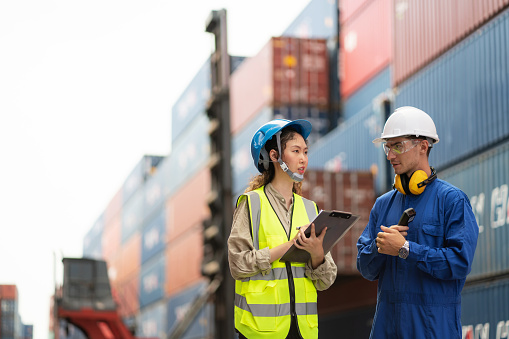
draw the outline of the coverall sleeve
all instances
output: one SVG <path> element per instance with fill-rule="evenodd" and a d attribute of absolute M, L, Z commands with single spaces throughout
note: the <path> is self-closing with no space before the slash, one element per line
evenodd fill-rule
<path fill-rule="evenodd" d="M 271 269 L 270 256 L 269 247 L 257 251 L 254 247 L 251 235 L 249 216 L 249 211 L 246 198 L 243 198 L 240 202 L 234 213 L 232 227 L 230 235 L 228 239 L 228 257 L 231 276 L 236 280 L 239 280 L 256 275 L 261 272 L 264 275 L 268 274 Z"/>
<path fill-rule="evenodd" d="M 444 237 L 444 245 L 440 247 L 436 247 L 410 242 L 410 253 L 407 259 L 410 262 L 415 262 L 418 268 L 437 279 L 448 280 L 465 278 L 470 272 L 475 250 L 476 248 L 479 229 L 468 198 L 462 193 L 455 192 L 447 194 L 445 206 L 445 216 L 444 225 L 438 225 L 439 229 L 443 230 L 441 235 L 438 231 L 435 235 Z"/>
<path fill-rule="evenodd" d="M 385 268 L 386 256 L 378 253 L 376 242 L 377 233 L 376 228 L 379 215 L 378 214 L 378 200 L 377 200 L 370 213 L 368 224 L 359 238 L 357 242 L 358 253 L 357 258 L 357 268 L 363 277 L 371 281 L 378 279 L 380 272 Z"/>

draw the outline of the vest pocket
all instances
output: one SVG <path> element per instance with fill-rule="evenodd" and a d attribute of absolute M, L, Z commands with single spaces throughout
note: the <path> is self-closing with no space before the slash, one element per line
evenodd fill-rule
<path fill-rule="evenodd" d="M 277 328 L 276 323 L 277 308 L 275 303 L 277 299 L 276 292 L 276 281 L 250 281 L 245 292 L 245 296 L 247 304 L 247 310 L 244 310 L 241 319 L 241 323 L 259 331 L 276 331 Z"/>
<path fill-rule="evenodd" d="M 310 328 L 313 328 L 318 327 L 318 321 L 317 308 L 316 310 L 317 304 L 317 291 L 315 287 L 312 283 L 308 282 L 305 283 L 306 289 L 306 300 L 308 309 L 307 312 L 306 319 Z M 312 304 L 313 306 L 314 304 L 314 309 L 310 309 Z"/>

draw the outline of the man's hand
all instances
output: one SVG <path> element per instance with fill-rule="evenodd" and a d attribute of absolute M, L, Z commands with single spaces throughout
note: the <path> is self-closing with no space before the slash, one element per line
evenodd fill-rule
<path fill-rule="evenodd" d="M 377 248 L 379 253 L 385 254 L 393 256 L 398 256 L 399 250 L 404 244 L 406 240 L 405 237 L 409 228 L 408 226 L 401 226 L 395 225 L 390 227 L 381 226 L 382 232 L 379 232 L 376 239 Z"/>

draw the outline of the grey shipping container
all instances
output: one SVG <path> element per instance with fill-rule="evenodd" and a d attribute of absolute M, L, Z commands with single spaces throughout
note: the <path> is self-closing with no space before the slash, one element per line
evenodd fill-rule
<path fill-rule="evenodd" d="M 449 166 L 509 138 L 509 64 L 508 60 L 509 50 L 508 36 L 509 28 L 509 10 L 505 12 L 455 47 L 410 79 L 401 85 L 396 96 L 396 107 L 408 105 L 415 106 L 425 111 L 434 119 L 440 141 L 430 156 L 430 162 L 438 169 Z"/>
<path fill-rule="evenodd" d="M 471 272 L 466 281 L 503 274 L 509 273 L 509 200 L 509 170 L 509 141 L 491 150 L 476 156 L 460 164 L 438 173 L 438 177 L 444 179 L 462 190 L 468 195 L 479 226 L 479 237 Z"/>

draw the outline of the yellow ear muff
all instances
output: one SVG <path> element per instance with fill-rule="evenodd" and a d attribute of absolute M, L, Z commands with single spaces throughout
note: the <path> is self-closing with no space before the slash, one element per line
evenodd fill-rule
<path fill-rule="evenodd" d="M 395 176 L 393 187 L 403 194 L 409 194 L 418 195 L 422 193 L 425 189 L 427 184 L 431 182 L 436 179 L 437 175 L 435 169 L 431 167 L 432 174 L 428 179 L 427 173 L 422 170 L 418 170 L 413 173 L 410 178 L 405 174 Z"/>

